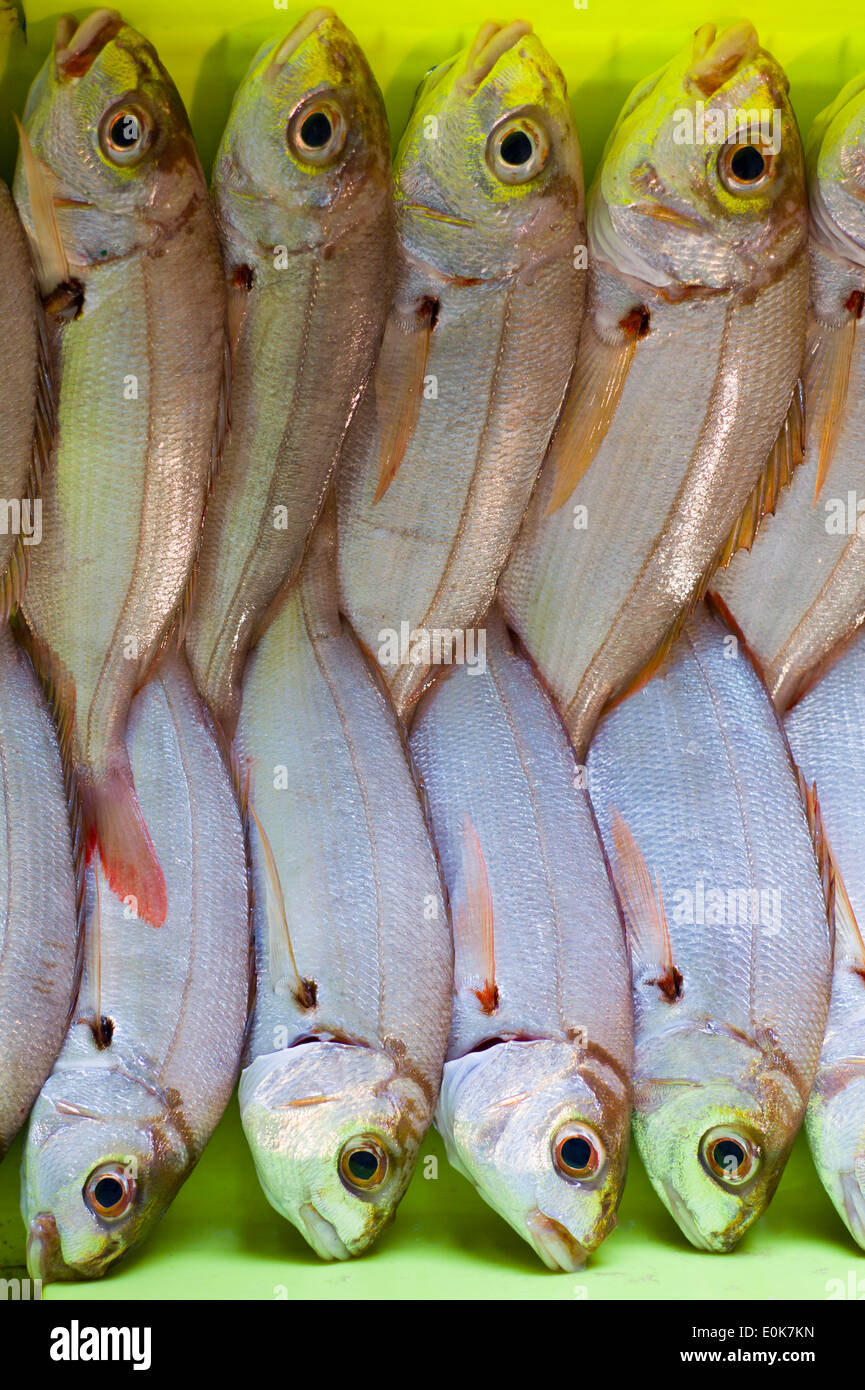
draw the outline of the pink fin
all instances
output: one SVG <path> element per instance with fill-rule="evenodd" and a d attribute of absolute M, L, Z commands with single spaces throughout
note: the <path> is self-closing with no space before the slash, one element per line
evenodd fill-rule
<path fill-rule="evenodd" d="M 483 1013 L 492 1014 L 498 1006 L 499 998 L 495 975 L 494 926 L 492 896 L 484 857 L 478 834 L 468 814 L 463 819 L 462 859 L 463 893 L 454 916 L 454 924 L 457 986 L 466 985 L 471 987 L 479 1002 Z"/>
<path fill-rule="evenodd" d="M 645 859 L 629 827 L 617 808 L 612 808 L 612 836 L 616 857 L 613 876 L 623 909 L 632 950 L 644 970 L 654 972 L 654 978 L 647 982 L 656 985 L 667 1002 L 674 1003 L 681 995 L 683 978 L 674 962 L 660 884 L 656 876 L 654 882 Z"/>
<path fill-rule="evenodd" d="M 116 767 L 98 780 L 79 784 L 79 798 L 88 853 L 97 847 L 109 887 L 123 901 L 131 901 L 136 917 L 154 927 L 162 927 L 167 913 L 167 892 L 164 876 L 138 802 L 130 772 Z"/>

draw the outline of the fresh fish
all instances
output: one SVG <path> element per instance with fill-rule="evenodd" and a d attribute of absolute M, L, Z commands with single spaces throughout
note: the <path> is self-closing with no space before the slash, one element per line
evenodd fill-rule
<path fill-rule="evenodd" d="M 495 609 L 486 618 L 486 668 L 481 672 L 462 666 L 423 697 L 412 724 L 411 749 L 426 797 L 452 907 L 455 944 L 455 999 L 450 1041 L 436 1120 L 451 1161 L 552 1269 L 578 1269 L 614 1226 L 627 1163 L 632 1053 L 632 1008 L 629 968 L 622 924 L 592 813 L 561 720 L 525 658 L 516 653 Z"/>
<path fill-rule="evenodd" d="M 230 1097 L 239 1067 L 249 996 L 249 904 L 243 826 L 221 751 L 182 657 L 167 659 L 132 703 L 125 740 L 142 807 L 167 875 L 169 911 L 164 930 L 153 932 L 110 892 L 102 866 L 94 858 L 88 871 L 85 968 L 74 1017 L 57 1062 L 34 1107 L 23 1159 L 22 1213 L 29 1232 L 27 1258 L 31 1277 L 49 1281 L 101 1276 L 117 1258 L 145 1238 L 199 1158 Z"/>
<path fill-rule="evenodd" d="M 484 25 L 469 48 L 433 71 L 421 86 L 396 158 L 394 178 L 399 248 L 394 299 L 372 383 L 357 412 L 339 466 L 339 559 L 343 608 L 365 646 L 376 654 L 401 715 L 417 697 L 434 665 L 452 660 L 492 601 L 495 584 L 527 504 L 573 367 L 584 294 L 584 198 L 579 146 L 562 74 L 526 24 Z"/>
<path fill-rule="evenodd" d="M 811 833 L 790 754 L 774 710 L 740 640 L 702 607 L 691 619 L 658 677 L 601 721 L 588 753 L 589 791 L 612 864 L 629 931 L 635 998 L 634 1132 L 652 1184 L 688 1239 L 701 1250 L 728 1251 L 734 1246 L 771 1200 L 803 1116 L 817 1066 L 829 1001 L 833 943 Z M 812 827 L 825 868 L 825 853 L 815 815 Z"/>
<path fill-rule="evenodd" d="M 40 332 L 40 309 L 27 241 L 5 183 L 0 180 L 0 321 L 4 325 L 0 341 L 0 504 L 0 622 L 4 622 L 20 598 L 27 571 L 31 547 L 41 539 L 41 516 L 34 499 L 43 460 L 49 446 L 51 399 L 46 373 L 44 334 Z"/>
<path fill-rule="evenodd" d="M 805 378 L 806 435 L 805 458 L 774 518 L 761 529 L 750 556 L 738 555 L 716 586 L 754 649 L 775 702 L 782 711 L 791 706 L 835 650 L 865 618 L 865 523 L 860 522 L 865 494 L 865 329 L 861 323 L 865 300 L 865 77 L 864 73 L 849 84 L 815 122 L 808 139 L 807 156 L 810 191 L 810 309 Z"/>
<path fill-rule="evenodd" d="M 85 838 L 98 846 L 111 890 L 133 900 L 132 911 L 156 926 L 166 918 L 165 881 L 137 803 L 123 740 L 129 702 L 166 638 L 191 575 L 219 426 L 225 351 L 225 295 L 219 248 L 204 181 L 183 104 L 150 44 L 111 10 L 98 10 L 77 26 L 68 16 L 58 22 L 53 50 L 30 91 L 14 191 L 32 248 L 51 325 L 52 351 L 59 382 L 58 433 L 44 488 L 43 540 L 33 548 L 25 618 L 37 667 L 52 694 L 67 761 L 77 785 Z"/>
<path fill-rule="evenodd" d="M 59 750 L 51 718 L 28 658 L 17 649 L 7 626 L 0 628 L 0 821 L 4 827 L 0 874 L 0 891 L 3 907 L 0 917 L 0 1154 L 2 1158 L 28 1113 L 61 1046 L 74 996 L 77 931 L 77 910 L 73 850 Z"/>
<path fill-rule="evenodd" d="M 382 97 L 357 42 L 329 9 L 311 11 L 282 42 L 270 42 L 258 53 L 237 95 L 216 161 L 213 190 L 229 288 L 229 317 L 233 338 L 232 427 L 208 509 L 186 646 L 197 685 L 230 737 L 236 728 L 243 665 L 277 591 L 298 569 L 306 539 L 322 503 L 346 427 L 374 361 L 387 313 L 394 252 L 389 133 Z"/>
<path fill-rule="evenodd" d="M 865 1247 L 865 951 L 860 924 L 865 923 L 865 864 L 862 851 L 865 835 L 865 633 L 859 632 L 839 660 L 786 716 L 785 729 L 805 783 L 817 792 L 835 872 L 835 957 L 829 1017 L 815 1083 L 806 1116 L 809 1141 L 818 1172 L 836 1208 L 858 1243 Z"/>
<path fill-rule="evenodd" d="M 806 206 L 801 146 L 784 74 L 746 22 L 717 33 L 713 25 L 702 26 L 687 49 L 633 92 L 610 138 L 589 198 L 590 273 L 587 311 L 575 372 L 550 452 L 499 592 L 509 624 L 520 634 L 559 705 L 580 757 L 600 711 L 655 670 L 716 565 L 753 538 L 754 529 L 800 456 L 800 401 L 796 387 L 803 356 L 807 301 Z M 738 122 L 757 111 L 766 121 L 745 131 Z"/>
<path fill-rule="evenodd" d="M 452 950 L 447 913 L 432 845 L 393 711 L 335 606 L 333 508 L 328 506 L 313 539 L 297 586 L 249 659 L 235 750 L 249 770 L 257 974 L 257 996 L 240 1096 L 242 1122 L 264 1192 L 273 1207 L 295 1225 L 323 1259 L 342 1259 L 365 1250 L 395 1214 L 435 1107 L 446 1046 L 452 994 Z"/>

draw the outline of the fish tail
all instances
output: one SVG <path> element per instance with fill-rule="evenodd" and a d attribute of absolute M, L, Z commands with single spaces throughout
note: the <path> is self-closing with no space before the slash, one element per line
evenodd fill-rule
<path fill-rule="evenodd" d="M 163 926 L 167 912 L 167 891 L 164 876 L 137 798 L 130 768 L 116 765 L 97 777 L 79 776 L 77 784 L 79 811 L 87 856 L 97 850 L 110 888 L 117 896 L 130 905 L 138 918 L 154 927 Z"/>

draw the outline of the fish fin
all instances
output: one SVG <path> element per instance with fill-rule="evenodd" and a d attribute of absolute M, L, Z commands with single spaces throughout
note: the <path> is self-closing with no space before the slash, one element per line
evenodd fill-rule
<path fill-rule="evenodd" d="M 130 769 L 115 766 L 94 780 L 79 780 L 78 797 L 87 849 L 97 848 L 109 887 L 122 900 L 130 905 L 139 919 L 154 927 L 162 927 L 167 913 L 167 892 L 164 875 L 138 802 Z"/>
<path fill-rule="evenodd" d="M 253 271 L 249 265 L 237 265 L 227 283 L 227 339 L 232 361 L 234 358 L 242 332 L 249 305 L 249 297 L 253 283 Z"/>
<path fill-rule="evenodd" d="M 85 960 L 83 1005 L 85 1012 L 77 1021 L 88 1023 L 98 1050 L 103 1050 L 112 1042 L 114 1023 L 104 1015 L 102 1005 L 102 933 L 100 876 L 97 870 L 94 874 L 95 892 L 93 913 L 85 927 Z"/>
<path fill-rule="evenodd" d="M 454 914 L 455 953 L 458 966 L 457 986 L 469 985 L 479 1001 L 483 1014 L 494 1014 L 499 1002 L 499 993 L 496 981 L 493 902 L 485 860 L 479 837 L 467 813 L 463 819 L 462 854 L 463 895 Z"/>
<path fill-rule="evenodd" d="M 553 471 L 554 486 L 546 512 L 547 517 L 564 505 L 588 469 L 609 429 L 618 406 L 638 342 L 649 330 L 649 315 L 645 309 L 635 309 L 619 322 L 623 337 L 613 345 L 603 342 L 589 325 L 582 336 L 575 366 L 558 425 L 550 446 L 545 466 Z"/>
<path fill-rule="evenodd" d="M 645 859 L 630 829 L 618 809 L 614 807 L 612 811 L 612 835 L 616 858 L 613 875 L 622 905 L 632 950 L 645 970 L 655 974 L 651 981 L 671 1004 L 681 996 L 682 976 L 674 962 L 660 883 L 656 876 L 654 882 Z"/>
<path fill-rule="evenodd" d="M 704 572 L 691 599 L 669 627 L 649 660 L 630 683 L 607 702 L 605 712 L 609 711 L 644 687 L 660 670 L 688 620 L 707 593 L 717 570 L 726 567 L 738 549 L 750 550 L 762 519 L 775 511 L 780 493 L 789 485 L 794 471 L 803 460 L 804 421 L 803 388 L 800 380 L 794 390 L 787 414 L 765 465 L 737 521 L 731 529 L 717 556 Z"/>
<path fill-rule="evenodd" d="M 822 408 L 822 426 L 819 433 L 817 468 L 812 506 L 816 504 L 832 463 L 846 406 L 857 323 L 862 314 L 865 297 L 861 291 L 855 291 L 847 301 L 848 316 L 839 326 L 828 326 L 815 322 L 810 325 L 806 353 L 805 376 L 808 400 L 819 404 L 810 408 L 813 415 Z"/>
<path fill-rule="evenodd" d="M 691 67 L 686 78 L 706 97 L 710 97 L 732 76 L 742 63 L 754 58 L 759 53 L 759 40 L 753 25 L 746 19 L 730 25 L 719 33 L 712 33 L 713 26 L 704 25 L 695 32 Z"/>
<path fill-rule="evenodd" d="M 12 113 L 18 131 L 21 162 L 29 197 L 33 231 L 31 247 L 39 287 L 42 294 L 48 294 L 59 285 L 70 280 L 70 267 L 60 232 L 53 200 L 52 175 L 35 155 L 26 132 L 18 117 Z"/>
<path fill-rule="evenodd" d="M 290 991 L 298 1005 L 305 1009 L 314 1008 L 317 998 L 317 988 L 315 981 L 303 978 L 300 974 L 295 957 L 287 918 L 284 895 L 276 861 L 271 844 L 249 796 L 247 779 L 245 798 L 251 816 L 259 836 L 264 856 L 266 873 L 266 911 L 268 927 L 269 970 L 274 993 L 291 983 Z"/>
<path fill-rule="evenodd" d="M 377 487 L 373 499 L 373 504 L 378 503 L 387 491 L 397 473 L 416 425 L 422 394 L 431 334 L 435 321 L 437 302 L 426 298 L 417 309 L 409 313 L 391 312 L 385 330 L 374 378 L 376 409 L 382 430 Z"/>
<path fill-rule="evenodd" d="M 808 784 L 800 769 L 795 767 L 800 792 L 810 832 L 828 916 L 830 931 L 834 934 L 836 922 L 836 888 L 841 877 L 827 837 L 817 794 L 816 783 Z M 843 890 L 845 899 L 847 890 Z"/>

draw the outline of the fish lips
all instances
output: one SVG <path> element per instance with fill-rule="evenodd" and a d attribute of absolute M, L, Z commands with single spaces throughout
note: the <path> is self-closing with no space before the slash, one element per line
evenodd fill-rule
<path fill-rule="evenodd" d="M 98 1256 L 84 1264 L 73 1265 L 68 1263 L 63 1256 L 61 1239 L 54 1214 L 40 1211 L 29 1222 L 26 1252 L 27 1269 L 31 1278 L 40 1280 L 43 1284 L 100 1278 L 124 1250 L 120 1243 L 110 1243 Z"/>
<path fill-rule="evenodd" d="M 584 1267 L 590 1252 L 560 1223 L 537 1209 L 525 1219 L 528 1239 L 545 1265 L 551 1270 L 559 1272 L 574 1272 Z"/>

